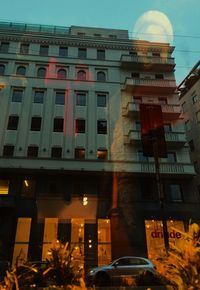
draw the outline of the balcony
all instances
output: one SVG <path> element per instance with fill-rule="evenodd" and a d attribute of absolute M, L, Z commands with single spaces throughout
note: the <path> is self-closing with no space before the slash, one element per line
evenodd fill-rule
<path fill-rule="evenodd" d="M 151 79 L 131 78 L 126 78 L 125 81 L 123 88 L 125 91 L 138 94 L 144 94 L 142 93 L 149 94 L 171 94 L 175 92 L 176 88 L 176 84 L 175 80 L 155 79 Z"/>
<path fill-rule="evenodd" d="M 186 174 L 187 176 L 188 174 L 195 175 L 195 171 L 193 166 L 192 164 L 174 163 L 161 163 L 160 166 L 160 173 L 165 174 L 182 175 Z M 144 162 L 142 163 L 141 164 L 141 172 L 144 173 L 155 173 L 155 164 L 152 162 Z"/>
<path fill-rule="evenodd" d="M 186 136 L 184 132 L 166 132 L 165 134 L 165 138 L 167 145 L 167 147 L 168 149 L 173 148 L 179 148 L 183 146 L 186 142 Z M 129 143 L 134 144 L 141 143 L 141 135 L 139 130 L 130 130 L 128 134 L 128 140 L 126 137 L 125 143 Z"/>
<path fill-rule="evenodd" d="M 172 104 L 163 104 L 165 105 L 161 105 L 163 116 L 164 119 L 168 119 L 169 120 L 173 119 L 177 119 L 180 117 L 181 111 L 181 107 L 180 105 Z M 138 116 L 139 112 L 139 103 L 131 102 L 129 102 L 127 106 L 124 110 L 124 115 L 131 117 Z"/>
<path fill-rule="evenodd" d="M 147 56 L 124 55 L 123 55 L 122 55 L 120 60 L 121 62 L 121 68 L 124 69 L 135 69 L 148 71 L 153 70 L 157 70 L 161 72 L 171 71 L 174 69 L 175 65 L 174 58 L 163 57 Z"/>

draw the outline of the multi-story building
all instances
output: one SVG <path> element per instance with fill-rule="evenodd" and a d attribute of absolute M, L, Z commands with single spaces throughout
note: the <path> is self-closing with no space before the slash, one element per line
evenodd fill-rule
<path fill-rule="evenodd" d="M 199 107 L 200 101 L 200 60 L 193 68 L 186 77 L 179 85 L 180 95 L 180 102 L 182 106 L 184 120 L 187 140 L 189 146 L 191 159 L 194 165 L 195 171 L 196 171 L 196 175 L 193 181 L 194 181 L 195 186 L 197 194 L 200 199 L 200 105 Z"/>
<path fill-rule="evenodd" d="M 132 254 L 152 257 L 163 250 L 162 219 L 166 220 L 171 239 L 176 243 L 182 234 L 174 232 L 173 225 L 181 230 L 190 219 L 199 219 L 199 201 L 194 193 L 191 181 L 195 173 L 190 160 L 176 87 L 174 73 L 175 63 L 172 55 L 174 48 L 168 44 L 149 42 L 129 39 L 127 30 L 91 28 L 71 26 L 71 28 L 1 22 L 0 27 L 0 149 L 0 166 L 1 170 L 0 185 L 0 255 L 13 261 L 20 255 L 25 258 L 36 260 L 45 259 L 52 240 L 58 239 L 75 246 L 74 258 L 88 266 L 104 264 L 118 256 Z M 167 157 L 160 159 L 160 172 L 165 195 L 164 204 L 164 214 L 160 207 L 155 178 L 154 159 L 145 157 L 142 152 L 140 130 L 139 103 L 161 104 L 168 152 Z"/>

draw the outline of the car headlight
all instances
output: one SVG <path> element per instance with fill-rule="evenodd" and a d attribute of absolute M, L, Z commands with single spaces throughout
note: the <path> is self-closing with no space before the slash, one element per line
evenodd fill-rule
<path fill-rule="evenodd" d="M 90 274 L 96 273 L 95 272 L 94 268 L 93 270 L 90 270 L 89 273 Z"/>

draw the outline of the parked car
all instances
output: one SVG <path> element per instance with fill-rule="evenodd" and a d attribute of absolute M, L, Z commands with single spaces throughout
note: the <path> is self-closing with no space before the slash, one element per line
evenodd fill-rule
<path fill-rule="evenodd" d="M 156 273 L 155 267 L 154 266 L 150 260 L 142 257 L 129 256 L 123 257 L 122 257 L 115 260 L 108 265 L 91 269 L 87 274 L 86 277 L 87 285 L 104 286 L 116 285 L 116 283 L 120 283 L 122 279 L 126 277 L 135 278 L 137 277 L 145 271 L 151 272 L 152 274 Z"/>

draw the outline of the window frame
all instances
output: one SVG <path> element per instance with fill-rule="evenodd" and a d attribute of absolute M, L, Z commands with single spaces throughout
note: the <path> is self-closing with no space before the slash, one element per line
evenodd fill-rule
<path fill-rule="evenodd" d="M 106 82 L 106 75 L 105 71 L 99 70 L 101 71 L 97 71 L 96 74 L 96 80 L 99 82 Z"/>
<path fill-rule="evenodd" d="M 97 49 L 97 60 L 105 60 L 105 49 Z"/>
<path fill-rule="evenodd" d="M 79 118 L 75 120 L 75 133 L 78 134 L 85 134 L 86 132 L 86 120 L 81 118 Z"/>
<path fill-rule="evenodd" d="M 85 154 L 86 152 L 85 148 L 75 148 L 74 151 L 74 158 L 80 160 L 85 160 L 85 156 L 86 158 Z"/>
<path fill-rule="evenodd" d="M 107 124 L 107 120 L 101 119 L 103 120 L 99 119 L 101 120 L 97 120 L 97 134 L 103 135 L 107 135 L 108 131 Z M 105 126 L 101 126 L 102 123 L 104 123 L 107 125 Z"/>
<path fill-rule="evenodd" d="M 7 130 L 17 130 L 18 128 L 19 120 L 19 116 L 15 115 L 10 115 L 8 119 Z"/>
<path fill-rule="evenodd" d="M 41 56 L 48 56 L 49 54 L 49 45 L 40 45 L 39 54 Z"/>
<path fill-rule="evenodd" d="M 10 144 L 5 144 L 3 147 L 3 157 L 13 157 L 14 155 L 15 146 Z"/>
<path fill-rule="evenodd" d="M 64 118 L 60 117 L 54 117 L 53 122 L 53 132 L 59 132 L 59 133 L 63 132 L 64 128 Z"/>
<path fill-rule="evenodd" d="M 96 93 L 97 99 L 97 107 L 99 107 L 103 108 L 107 107 L 107 93 Z M 103 97 L 103 101 L 101 100 Z"/>
<path fill-rule="evenodd" d="M 38 90 L 34 90 L 34 96 L 33 103 L 42 104 L 44 103 L 45 91 L 45 90 L 40 89 L 42 90 L 36 89 Z M 39 95 L 37 97 L 37 94 L 41 94 Z"/>
<path fill-rule="evenodd" d="M 85 92 L 76 92 L 76 106 L 86 106 L 86 99 L 87 93 Z"/>
<path fill-rule="evenodd" d="M 45 67 L 38 67 L 37 72 L 37 77 L 40 78 L 44 79 L 46 76 L 47 72 L 47 68 Z M 42 70 L 42 74 L 41 72 Z"/>
<path fill-rule="evenodd" d="M 68 47 L 66 46 L 59 46 L 59 56 L 62 57 L 67 57 L 68 55 Z M 61 52 L 62 50 L 62 54 Z M 64 52 L 66 53 L 63 53 Z"/>
<path fill-rule="evenodd" d="M 19 76 L 25 76 L 26 74 L 26 66 L 22 65 L 18 65 L 16 69 L 16 75 Z"/>
<path fill-rule="evenodd" d="M 23 96 L 24 92 L 24 89 L 18 88 L 13 88 L 12 93 L 12 102 L 16 102 L 21 103 L 22 101 Z M 16 96 L 15 94 L 17 91 L 19 93 L 20 91 L 20 95 L 17 94 Z"/>
<path fill-rule="evenodd" d="M 25 54 L 25 55 L 29 54 L 29 51 L 30 45 L 25 43 L 21 43 L 20 46 L 20 54 Z"/>
<path fill-rule="evenodd" d="M 51 148 L 51 158 L 60 159 L 62 158 L 62 147 L 54 146 L 52 147 Z"/>
<path fill-rule="evenodd" d="M 56 75 L 57 79 L 61 80 L 65 80 L 67 77 L 67 69 L 65 68 L 57 68 L 57 74 Z"/>
<path fill-rule="evenodd" d="M 173 202 L 183 202 L 183 192 L 181 184 L 177 183 L 171 183 L 170 185 L 169 183 L 170 195 L 170 200 Z M 172 195 L 174 194 L 172 191 L 172 186 L 178 186 L 179 188 L 178 196 L 179 194 L 180 196 L 180 198 L 174 198 Z M 176 194 L 177 194 L 176 192 L 175 195 Z"/>
<path fill-rule="evenodd" d="M 38 145 L 29 145 L 27 148 L 27 158 L 37 158 L 38 157 L 39 147 Z M 30 153 L 34 152 L 33 153 L 33 154 Z"/>
<path fill-rule="evenodd" d="M 78 58 L 81 59 L 87 59 L 87 49 L 85 48 L 78 48 Z"/>
<path fill-rule="evenodd" d="M 38 132 L 41 131 L 42 121 L 42 117 L 38 116 L 32 116 L 31 119 L 31 124 L 30 131 L 34 131 Z"/>
<path fill-rule="evenodd" d="M 61 91 L 57 90 L 59 91 L 55 91 L 55 104 L 58 105 L 65 105 L 65 101 L 66 93 L 65 91 Z M 61 98 L 60 101 L 58 97 L 59 95 L 61 96 L 62 95 L 63 96 L 61 101 Z"/>
<path fill-rule="evenodd" d="M 5 41 L 2 41 L 0 45 L 0 53 L 8 53 L 9 51 L 9 49 L 10 43 Z"/>

